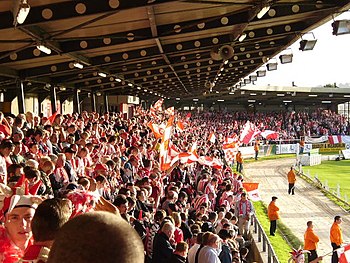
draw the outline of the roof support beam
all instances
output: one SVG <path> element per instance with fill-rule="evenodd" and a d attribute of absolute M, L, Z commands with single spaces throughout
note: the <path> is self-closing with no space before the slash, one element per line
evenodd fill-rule
<path fill-rule="evenodd" d="M 159 38 L 158 39 L 158 34 L 156 22 L 154 12 L 153 7 L 147 7 L 147 12 L 150 23 L 152 34 L 152 35 L 155 39 L 155 41 L 159 50 L 159 51 L 163 58 L 166 63 L 173 72 L 176 77 L 183 87 L 186 92 L 189 93 L 190 93 L 182 82 L 180 78 L 175 70 L 167 56 L 164 52 L 163 47 Z"/>

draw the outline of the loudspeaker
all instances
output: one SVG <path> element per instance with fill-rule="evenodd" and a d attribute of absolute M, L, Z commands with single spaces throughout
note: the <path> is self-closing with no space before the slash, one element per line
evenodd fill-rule
<path fill-rule="evenodd" d="M 228 60 L 232 58 L 234 54 L 234 50 L 232 46 L 228 45 L 225 45 L 220 48 L 219 53 L 223 60 Z"/>
<path fill-rule="evenodd" d="M 210 54 L 210 55 L 212 59 L 217 61 L 222 60 L 222 58 L 220 54 L 219 53 L 219 47 L 215 47 L 211 49 Z"/>

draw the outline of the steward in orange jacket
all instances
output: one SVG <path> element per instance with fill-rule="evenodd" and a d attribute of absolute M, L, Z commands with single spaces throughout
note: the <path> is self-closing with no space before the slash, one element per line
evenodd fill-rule
<path fill-rule="evenodd" d="M 289 186 L 288 190 L 288 194 L 290 194 L 294 195 L 295 184 L 296 178 L 295 172 L 294 171 L 292 166 L 291 168 L 287 175 Z"/>
<path fill-rule="evenodd" d="M 308 254 L 308 262 L 310 262 L 313 260 L 318 258 L 317 251 L 316 252 L 318 241 L 319 243 L 319 237 L 314 233 L 313 229 L 313 225 L 312 221 L 308 221 L 307 223 L 307 227 L 306 231 L 304 235 L 304 250 L 307 250 L 311 252 L 309 253 Z"/>
<path fill-rule="evenodd" d="M 340 225 L 342 221 L 341 217 L 339 216 L 335 216 L 334 221 L 330 230 L 330 237 L 331 245 L 333 249 L 332 260 L 331 262 L 334 263 L 338 263 L 338 254 L 336 250 L 336 249 L 340 248 L 342 243 L 343 243 L 342 232 Z"/>
<path fill-rule="evenodd" d="M 277 221 L 279 218 L 279 213 L 278 215 L 279 208 L 275 205 L 277 199 L 279 199 L 275 196 L 273 196 L 271 201 L 268 207 L 268 216 L 270 220 L 270 234 L 271 236 L 275 236 L 275 232 L 277 227 Z"/>

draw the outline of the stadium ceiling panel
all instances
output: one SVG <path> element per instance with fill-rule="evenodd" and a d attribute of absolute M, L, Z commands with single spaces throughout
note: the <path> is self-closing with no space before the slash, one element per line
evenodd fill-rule
<path fill-rule="evenodd" d="M 75 89 L 79 89 L 83 97 L 94 91 L 114 95 L 135 95 L 148 99 L 156 99 L 155 94 L 174 100 L 178 98 L 191 101 L 195 97 L 211 103 L 220 98 L 245 103 L 249 92 L 236 92 L 233 98 L 232 88 L 244 78 L 256 71 L 270 59 L 299 39 L 301 35 L 315 28 L 350 8 L 350 1 L 312 0 L 184 0 L 180 1 L 160 0 L 121 0 L 77 1 L 55 0 L 50 1 L 34 0 L 14 0 L 0 2 L 0 89 L 11 91 L 16 90 L 16 81 L 21 80 L 24 84 L 25 92 L 50 92 L 42 88 L 48 83 L 62 88 L 60 94 L 66 97 Z M 24 3 L 30 4 L 30 12 L 22 24 L 17 22 L 17 12 Z M 281 103 L 276 98 L 276 93 L 269 92 L 267 96 L 259 96 L 261 103 Z M 298 102 L 307 104 L 307 93 L 298 93 Z M 268 6 L 269 10 L 260 19 L 261 9 Z M 51 50 L 50 54 L 45 53 L 45 47 Z M 40 51 L 37 46 L 44 46 Z"/>

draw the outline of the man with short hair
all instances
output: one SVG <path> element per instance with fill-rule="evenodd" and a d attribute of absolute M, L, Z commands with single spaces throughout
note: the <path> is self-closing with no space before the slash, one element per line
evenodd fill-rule
<path fill-rule="evenodd" d="M 152 262 L 155 263 L 168 263 L 170 259 L 172 256 L 174 249 L 172 245 L 173 241 L 174 241 L 173 238 L 175 230 L 175 226 L 170 222 L 166 222 L 161 229 L 161 231 L 157 234 L 156 235 L 153 242 L 153 251 Z"/>
<path fill-rule="evenodd" d="M 338 255 L 336 249 L 340 248 L 342 243 L 343 243 L 342 232 L 340 225 L 342 221 L 342 220 L 341 216 L 335 216 L 334 219 L 334 221 L 331 227 L 330 232 L 330 237 L 331 245 L 333 249 L 332 260 L 331 262 L 334 263 L 338 263 Z"/>
<path fill-rule="evenodd" d="M 208 236 L 207 240 L 204 241 L 203 245 L 206 245 L 198 252 L 198 259 L 194 262 L 197 263 L 221 263 L 220 258 L 219 260 L 219 255 L 218 251 L 221 240 L 219 236 L 215 234 L 210 233 Z"/>
<path fill-rule="evenodd" d="M 25 179 L 23 175 L 21 178 L 13 188 L 14 190 L 4 185 L 0 185 L 0 198 L 3 199 L 3 206 L 0 211 L 0 218 L 4 218 L 4 225 L 0 225 L 0 262 L 13 263 L 17 262 L 23 255 L 25 250 L 32 242 L 31 222 L 35 212 L 35 210 L 41 201 L 38 197 L 27 195 L 18 195 L 17 190 L 24 186 Z"/>
<path fill-rule="evenodd" d="M 27 248 L 21 262 L 32 262 L 43 263 L 47 261 L 47 258 L 57 232 L 64 224 L 68 221 L 71 214 L 71 210 L 72 204 L 68 199 L 61 199 L 56 198 L 52 199 L 48 199 L 44 201 L 38 207 L 32 220 L 31 225 L 34 240 L 34 244 Z"/>
<path fill-rule="evenodd" d="M 124 219 L 128 222 L 129 222 L 130 217 L 127 212 L 128 208 L 128 201 L 126 196 L 122 194 L 118 194 L 120 195 L 117 195 L 113 203 L 118 209 L 121 216 Z"/>
<path fill-rule="evenodd" d="M 186 259 L 188 252 L 188 245 L 186 242 L 180 241 L 182 242 L 177 243 L 176 248 L 171 258 L 169 263 L 186 263 Z"/>
<path fill-rule="evenodd" d="M 317 251 L 316 252 L 318 241 L 319 243 L 319 237 L 314 233 L 313 228 L 313 223 L 312 221 L 308 221 L 307 224 L 307 229 L 304 235 L 304 250 L 307 250 L 311 253 L 308 253 L 308 262 L 310 262 L 318 258 Z"/>
<path fill-rule="evenodd" d="M 254 211 L 254 209 L 251 202 L 247 199 L 247 195 L 244 191 L 241 195 L 241 199 L 235 204 L 235 215 L 237 216 L 238 220 L 239 234 L 245 237 L 246 237 L 249 231 L 250 220 L 252 215 Z"/>
<path fill-rule="evenodd" d="M 275 232 L 277 227 L 277 221 L 279 218 L 279 213 L 278 215 L 279 208 L 276 204 L 276 200 L 279 199 L 275 196 L 273 196 L 271 201 L 268 207 L 268 215 L 270 222 L 270 234 L 271 236 L 275 236 Z"/>
<path fill-rule="evenodd" d="M 296 177 L 293 167 L 291 167 L 291 168 L 287 175 L 289 187 L 288 190 L 288 194 L 290 194 L 294 195 L 295 193 L 294 194 L 295 187 Z"/>
<path fill-rule="evenodd" d="M 91 212 L 76 217 L 68 221 L 58 232 L 48 258 L 48 263 L 86 263 L 90 262 L 119 263 L 144 263 L 144 250 L 142 242 L 136 231 L 126 222 L 120 217 L 108 212 Z"/>

